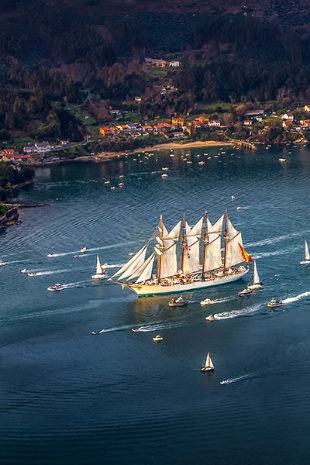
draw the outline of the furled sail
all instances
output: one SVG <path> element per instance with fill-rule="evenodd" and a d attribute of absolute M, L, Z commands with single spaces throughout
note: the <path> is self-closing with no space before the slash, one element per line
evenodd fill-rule
<path fill-rule="evenodd" d="M 144 245 L 125 265 L 112 276 L 112 278 L 116 276 L 121 275 L 119 279 L 124 279 L 134 273 L 134 271 L 138 269 L 144 262 L 147 249 L 147 245 Z"/>
<path fill-rule="evenodd" d="M 222 263 L 221 250 L 221 244 L 222 240 L 221 238 L 223 226 L 224 216 L 223 214 L 216 223 L 212 226 L 210 222 L 208 224 L 207 239 L 207 243 L 205 246 L 204 267 L 204 271 L 212 271 L 221 267 Z"/>
<path fill-rule="evenodd" d="M 229 218 L 227 216 L 226 221 L 226 228 L 227 234 L 226 241 L 226 253 L 225 264 L 226 268 L 239 264 L 245 261 L 241 251 L 241 247 L 243 247 L 242 235 L 241 232 L 236 230 L 232 224 Z"/>

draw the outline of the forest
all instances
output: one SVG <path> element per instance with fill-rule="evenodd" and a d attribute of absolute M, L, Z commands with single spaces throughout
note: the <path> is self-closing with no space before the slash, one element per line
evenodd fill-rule
<path fill-rule="evenodd" d="M 142 2 L 109 2 L 102 0 L 59 1 L 29 0 L 26 5 L 16 0 L 2 0 L 0 8 L 0 51 L 1 57 L 0 78 L 0 145 L 14 136 L 26 134 L 36 140 L 55 139 L 84 140 L 86 129 L 83 122 L 67 109 L 71 104 L 80 105 L 98 121 L 110 120 L 109 108 L 136 109 L 143 119 L 150 120 L 158 116 L 169 116 L 174 113 L 186 115 L 198 108 L 218 101 L 235 105 L 241 102 L 255 106 L 273 103 L 279 107 L 290 108 L 310 101 L 310 7 L 305 7 L 302 1 L 277 2 L 263 10 L 264 1 L 257 6 L 255 2 L 221 1 L 200 2 L 172 1 L 164 8 L 157 0 Z M 180 68 L 166 70 L 162 73 L 145 67 L 145 57 L 180 60 Z M 163 96 L 159 92 L 160 85 L 173 85 L 177 92 Z M 136 95 L 143 97 L 140 105 L 133 103 Z"/>

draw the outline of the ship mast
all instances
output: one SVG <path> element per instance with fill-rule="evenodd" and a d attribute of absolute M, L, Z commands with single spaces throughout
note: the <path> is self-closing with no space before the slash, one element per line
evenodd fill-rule
<path fill-rule="evenodd" d="M 186 218 L 185 214 L 183 214 L 182 229 L 181 249 L 181 255 L 180 268 L 182 271 L 183 273 L 184 267 L 184 257 L 185 255 L 187 242 L 186 241 Z"/>
<path fill-rule="evenodd" d="M 223 270 L 225 273 L 226 267 L 226 256 L 228 241 L 229 239 L 227 231 L 227 227 L 228 213 L 228 209 L 226 209 L 225 220 L 225 228 L 223 233 L 224 241 L 224 249 L 223 266 Z"/>
<path fill-rule="evenodd" d="M 207 212 L 205 212 L 203 216 L 203 244 L 202 263 L 202 280 L 204 280 L 205 266 L 205 256 L 207 243 L 209 242 L 208 240 L 207 221 Z"/>
<path fill-rule="evenodd" d="M 159 236 L 160 242 L 158 246 L 159 250 L 162 251 L 164 247 L 163 236 L 164 236 L 163 231 L 164 233 L 163 229 L 164 225 L 163 224 L 162 215 L 160 215 L 160 219 L 158 227 L 159 232 Z M 159 283 L 161 276 L 161 254 L 158 255 L 157 264 L 157 277 Z"/>

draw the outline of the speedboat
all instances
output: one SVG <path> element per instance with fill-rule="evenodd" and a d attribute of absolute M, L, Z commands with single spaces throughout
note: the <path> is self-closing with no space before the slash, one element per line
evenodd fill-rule
<path fill-rule="evenodd" d="M 28 271 L 25 267 L 22 271 L 21 269 L 21 273 L 25 273 L 23 274 L 28 273 Z"/>
<path fill-rule="evenodd" d="M 51 254 L 51 253 L 46 256 L 49 258 L 51 258 L 57 256 L 55 254 Z"/>
<path fill-rule="evenodd" d="M 278 299 L 272 298 L 270 302 L 269 301 L 267 305 L 268 307 L 269 308 L 273 308 L 281 306 L 283 303 L 281 299 Z"/>
<path fill-rule="evenodd" d="M 162 341 L 163 339 L 163 337 L 159 334 L 157 335 L 154 337 L 153 336 L 153 341 L 156 342 Z"/>
<path fill-rule="evenodd" d="M 92 333 L 90 334 L 95 335 L 99 335 L 99 331 L 92 331 Z"/>
<path fill-rule="evenodd" d="M 0 261 L 0 266 L 3 266 L 7 263 L 1 260 Z"/>
<path fill-rule="evenodd" d="M 224 380 L 219 383 L 222 385 L 229 384 L 229 380 Z"/>
<path fill-rule="evenodd" d="M 38 274 L 34 272 L 29 272 L 26 274 L 30 277 L 36 276 Z"/>
<path fill-rule="evenodd" d="M 132 332 L 138 332 L 139 330 L 139 328 L 132 328 Z"/>
<path fill-rule="evenodd" d="M 238 292 L 238 296 L 242 297 L 245 296 L 250 295 L 253 291 L 251 289 L 247 288 L 243 289 L 242 291 Z"/>
<path fill-rule="evenodd" d="M 167 304 L 171 307 L 178 307 L 187 306 L 188 304 L 188 299 L 185 297 L 181 296 L 176 299 L 173 299 Z"/>
<path fill-rule="evenodd" d="M 209 315 L 205 318 L 207 321 L 213 321 L 214 320 L 214 316 L 211 314 Z"/>
<path fill-rule="evenodd" d="M 80 253 L 85 253 L 89 251 L 90 250 L 86 247 L 83 247 L 80 251 Z"/>
<path fill-rule="evenodd" d="M 57 283 L 53 285 L 48 287 L 47 289 L 50 291 L 59 291 L 63 289 L 63 285 L 59 283 Z"/>
<path fill-rule="evenodd" d="M 213 301 L 211 299 L 207 298 L 203 300 L 200 302 L 201 307 L 202 306 L 207 305 L 213 303 Z"/>

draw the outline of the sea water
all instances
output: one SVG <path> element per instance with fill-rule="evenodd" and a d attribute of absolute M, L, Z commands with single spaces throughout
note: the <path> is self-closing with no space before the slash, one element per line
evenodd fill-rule
<path fill-rule="evenodd" d="M 298 264 L 303 258 L 305 240 L 310 240 L 309 206 L 310 190 L 310 150 L 306 147 L 285 146 L 246 152 L 231 147 L 144 153 L 102 164 L 84 163 L 37 168 L 33 190 L 20 192 L 19 201 L 46 203 L 46 207 L 20 210 L 21 224 L 0 230 L 0 259 L 8 263 L 0 268 L 0 462 L 7 465 L 190 464 L 219 465 L 306 464 L 309 460 L 310 339 L 309 335 L 310 267 Z M 102 264 L 108 262 L 107 272 L 110 276 L 137 251 L 156 230 L 160 213 L 168 231 L 186 214 L 187 221 L 192 227 L 206 210 L 211 223 L 227 210 L 234 226 L 242 232 L 245 249 L 256 259 L 259 274 L 266 287 L 242 299 L 237 294 L 252 277 L 252 264 L 247 280 L 186 294 L 190 301 L 188 307 L 172 308 L 168 306 L 169 296 L 139 298 L 131 291 L 106 280 L 92 281 L 98 254 Z M 212 374 L 199 372 L 209 351 L 216 369 Z M 272 297 L 281 298 L 284 306 L 269 311 L 267 304 Z M 49 292 L 46 287 L 59 282 L 65 287 L 61 292 Z M 212 305 L 200 306 L 200 300 L 212 298 Z M 159 332 L 165 339 L 155 344 L 152 339 Z M 32 276 L 19 272 L 24 268 L 36 275 Z M 205 320 L 210 313 L 214 315 L 214 321 Z M 86 253 L 79 253 L 84 246 L 90 250 Z"/>

